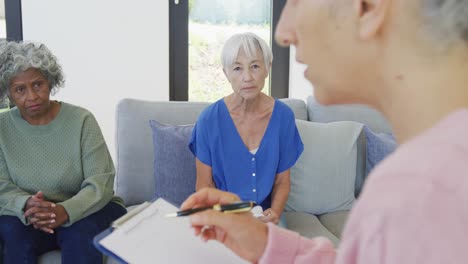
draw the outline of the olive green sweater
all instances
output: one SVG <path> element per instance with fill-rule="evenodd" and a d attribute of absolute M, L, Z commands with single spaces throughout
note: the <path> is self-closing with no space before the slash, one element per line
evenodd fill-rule
<path fill-rule="evenodd" d="M 97 122 L 92 114 L 85 109 L 62 102 L 60 112 L 53 121 L 46 125 L 32 126 L 22 118 L 20 112 L 16 107 L 7 112 L 0 113 L 0 215 L 11 215 L 19 217 L 23 223 L 28 224 L 23 215 L 23 209 L 28 198 L 38 191 L 43 191 L 46 200 L 63 205 L 69 216 L 69 220 L 64 226 L 68 226 L 81 219 L 101 209 L 112 200 L 123 205 L 122 200 L 113 194 L 113 187 L 115 172 L 114 165 Z"/>

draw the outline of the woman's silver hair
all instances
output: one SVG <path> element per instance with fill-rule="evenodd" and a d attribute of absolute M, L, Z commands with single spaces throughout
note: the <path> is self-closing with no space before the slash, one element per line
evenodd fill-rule
<path fill-rule="evenodd" d="M 257 35 L 248 31 L 247 33 L 236 34 L 230 37 L 225 43 L 222 51 L 221 58 L 221 62 L 224 69 L 226 69 L 233 64 L 236 60 L 239 52 L 243 50 L 248 58 L 254 58 L 257 54 L 258 49 L 261 51 L 265 66 L 268 67 L 272 64 L 273 57 L 271 49 L 265 41 Z"/>
<path fill-rule="evenodd" d="M 451 44 L 460 40 L 462 40 L 468 45 L 468 0 L 420 0 L 423 8 L 423 14 L 429 23 L 427 30 L 435 34 L 439 41 L 443 43 Z"/>
<path fill-rule="evenodd" d="M 25 42 L 1 41 L 0 44 L 0 99 L 4 99 L 9 93 L 10 80 L 17 75 L 29 69 L 38 69 L 48 81 L 50 86 L 49 88 L 51 94 L 55 94 L 59 87 L 63 87 L 64 79 L 61 66 L 58 64 L 57 59 L 44 44 Z"/>

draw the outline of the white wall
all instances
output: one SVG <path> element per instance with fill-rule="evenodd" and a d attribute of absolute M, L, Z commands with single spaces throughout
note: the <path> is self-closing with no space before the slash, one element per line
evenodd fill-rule
<path fill-rule="evenodd" d="M 115 154 L 114 132 L 116 103 L 121 99 L 127 97 L 151 100 L 168 100 L 169 96 L 169 10 L 168 1 L 154 0 L 127 1 L 119 0 L 22 0 L 23 30 L 23 40 L 32 40 L 45 43 L 58 58 L 63 68 L 66 79 L 66 85 L 55 97 L 56 99 L 82 106 L 90 110 L 96 116 L 112 155 Z"/>
<path fill-rule="evenodd" d="M 100 125 L 112 155 L 115 157 L 115 144 L 114 140 L 116 103 L 121 99 L 129 97 L 150 100 L 169 100 L 169 1 L 153 0 L 128 1 L 122 0 L 22 0 L 23 28 L 24 39 L 45 43 L 59 59 L 66 76 L 66 86 L 53 98 L 85 107 L 95 115 Z M 303 77 L 304 66 L 295 61 L 295 50 L 292 46 L 290 57 L 290 82 L 289 97 L 304 100 L 313 93 L 311 84 Z"/>
<path fill-rule="evenodd" d="M 289 97 L 294 98 L 306 100 L 307 96 L 313 95 L 313 87 L 309 81 L 304 77 L 305 65 L 298 63 L 295 59 L 296 52 L 294 47 L 290 47 L 290 65 L 289 88 Z"/>
<path fill-rule="evenodd" d="M 5 9 L 4 4 L 5 6 L 5 2 L 4 0 L 0 0 L 0 38 L 6 38 L 6 31 L 5 14 Z"/>
<path fill-rule="evenodd" d="M 5 19 L 5 0 L 0 0 L 0 19 Z"/>

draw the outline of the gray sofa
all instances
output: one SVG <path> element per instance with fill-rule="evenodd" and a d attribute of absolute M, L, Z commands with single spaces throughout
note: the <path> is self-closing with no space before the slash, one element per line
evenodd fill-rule
<path fill-rule="evenodd" d="M 130 99 L 124 99 L 117 105 L 116 116 L 116 168 L 115 191 L 118 196 L 122 197 L 129 209 L 136 205 L 153 198 L 156 184 L 153 175 L 153 157 L 152 134 L 148 121 L 152 119 L 162 123 L 178 125 L 192 124 L 196 121 L 198 116 L 209 103 L 187 102 L 161 102 Z M 303 100 L 291 99 L 281 99 L 294 110 L 296 119 L 322 123 L 326 123 L 347 120 L 365 124 L 377 132 L 391 132 L 391 128 L 383 117 L 377 112 L 364 106 L 357 105 L 335 106 L 323 106 L 316 103 L 313 97 L 309 97 L 306 104 Z M 298 232 L 306 237 L 323 236 L 327 237 L 338 245 L 346 218 L 348 214 L 348 210 L 330 212 L 315 215 L 306 211 L 294 210 L 295 206 L 289 200 L 285 214 L 288 224 L 288 228 Z M 356 150 L 356 156 L 352 173 L 353 177 L 354 195 L 358 196 L 365 179 L 366 144 L 365 137 L 361 131 L 355 142 L 350 142 Z M 53 251 L 41 256 L 40 263 L 60 263 L 60 251 Z M 296 200 L 301 200 L 302 193 L 295 193 L 296 187 L 292 183 L 291 192 Z M 324 162 L 333 166 L 340 167 L 341 164 Z M 107 259 L 107 264 L 115 261 Z M 341 168 L 334 168 L 336 172 Z M 303 201 L 306 205 L 308 201 Z"/>
<path fill-rule="evenodd" d="M 129 99 L 124 99 L 118 105 L 116 114 L 117 170 L 115 185 L 116 194 L 123 198 L 127 206 L 134 206 L 150 199 L 154 196 L 156 184 L 153 175 L 153 157 L 152 132 L 148 124 L 148 120 L 156 120 L 161 123 L 179 125 L 193 124 L 198 116 L 209 103 L 189 102 L 160 102 Z M 306 104 L 303 100 L 293 99 L 281 99 L 294 111 L 296 119 L 324 123 L 346 120 L 365 124 L 377 132 L 391 132 L 390 126 L 380 113 L 361 105 L 329 106 L 323 106 L 317 103 L 313 97 L 309 97 Z M 289 206 L 289 211 L 285 213 L 288 224 L 288 228 L 296 231 L 307 237 L 324 236 L 329 238 L 338 246 L 343 226 L 349 211 L 340 211 L 315 215 L 305 212 L 290 210 L 293 206 Z M 366 144 L 365 137 L 361 131 L 355 143 L 357 155 L 355 167 L 354 191 L 357 197 L 365 179 Z M 293 185 L 290 192 L 294 192 Z"/>

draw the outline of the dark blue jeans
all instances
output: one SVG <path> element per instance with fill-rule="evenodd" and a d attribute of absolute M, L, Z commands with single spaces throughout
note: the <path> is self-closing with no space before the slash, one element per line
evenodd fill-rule
<path fill-rule="evenodd" d="M 24 225 L 16 216 L 0 216 L 0 238 L 3 245 L 3 264 L 18 263 L 38 263 L 38 256 L 47 252 L 58 249 L 61 250 L 62 259 L 62 263 L 103 263 L 103 257 L 93 244 L 93 238 L 102 231 L 109 227 L 112 221 L 126 213 L 126 209 L 117 203 L 110 202 L 104 208 L 97 212 L 84 218 L 68 227 L 60 227 L 55 230 L 54 234 L 49 234 L 35 229 L 30 225 Z"/>

